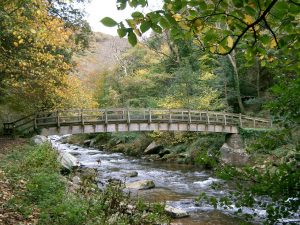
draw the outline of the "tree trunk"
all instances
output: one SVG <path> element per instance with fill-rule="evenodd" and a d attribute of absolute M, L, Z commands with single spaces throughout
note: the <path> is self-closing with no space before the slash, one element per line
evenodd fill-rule
<path fill-rule="evenodd" d="M 180 58 L 177 48 L 176 50 L 176 45 L 175 48 L 172 44 L 172 42 L 169 36 L 169 34 L 167 30 L 165 33 L 167 39 L 167 43 L 170 51 L 171 52 L 171 56 L 174 56 L 175 54 L 176 58 L 176 62 L 179 63 L 180 63 Z"/>
<path fill-rule="evenodd" d="M 226 103 L 227 110 L 228 109 L 229 109 L 228 93 L 227 82 L 227 77 L 225 72 L 224 74 L 224 95 Z"/>
<path fill-rule="evenodd" d="M 257 73 L 256 81 L 257 97 L 260 98 L 260 61 L 258 57 L 255 57 L 255 61 Z"/>
<path fill-rule="evenodd" d="M 228 57 L 230 61 L 234 71 L 234 84 L 237 98 L 239 107 L 241 113 L 245 113 L 245 109 L 243 104 L 242 101 L 241 97 L 240 88 L 239 76 L 236 63 L 235 54 L 235 50 L 233 50 L 231 54 L 228 54 Z"/>

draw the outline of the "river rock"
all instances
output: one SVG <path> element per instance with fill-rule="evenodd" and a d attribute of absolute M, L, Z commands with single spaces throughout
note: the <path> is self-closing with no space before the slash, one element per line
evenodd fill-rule
<path fill-rule="evenodd" d="M 144 154 L 158 154 L 163 147 L 162 145 L 157 144 L 153 141 L 144 151 Z"/>
<path fill-rule="evenodd" d="M 80 170 L 78 170 L 80 177 L 84 179 L 89 178 L 93 178 L 97 177 L 98 173 L 97 169 L 95 168 L 80 168 Z"/>
<path fill-rule="evenodd" d="M 83 144 L 85 147 L 89 147 L 91 142 L 91 140 L 84 140 Z"/>
<path fill-rule="evenodd" d="M 226 141 L 223 145 L 220 150 L 220 161 L 221 161 L 226 164 L 234 166 L 242 166 L 248 163 L 250 158 L 250 157 L 246 152 L 244 149 L 243 142 L 239 134 L 228 134 L 226 137 Z"/>
<path fill-rule="evenodd" d="M 169 149 L 164 149 L 166 150 L 162 150 L 157 154 L 161 157 L 163 157 L 163 156 L 171 153 Z"/>
<path fill-rule="evenodd" d="M 35 143 L 33 144 L 40 145 L 44 143 L 48 142 L 48 141 L 47 137 L 40 135 L 35 135 L 34 138 L 33 136 L 31 140 Z"/>
<path fill-rule="evenodd" d="M 249 161 L 250 157 L 246 152 L 244 149 L 236 149 L 232 148 L 226 143 L 224 143 L 220 150 L 220 159 L 223 163 L 234 166 L 241 166 L 246 165 Z"/>
<path fill-rule="evenodd" d="M 126 184 L 126 188 L 131 189 L 143 190 L 150 189 L 155 187 L 155 183 L 151 180 L 140 180 L 142 181 L 131 182 L 133 183 L 128 183 Z"/>
<path fill-rule="evenodd" d="M 80 166 L 80 164 L 78 160 L 74 156 L 69 153 L 65 152 L 60 152 L 59 155 L 58 159 L 62 166 L 67 169 L 70 170 L 71 170 Z"/>
<path fill-rule="evenodd" d="M 187 217 L 190 215 L 184 210 L 180 209 L 172 207 L 173 206 L 166 205 L 165 208 L 165 212 L 171 216 L 173 218 L 180 218 Z"/>
<path fill-rule="evenodd" d="M 99 152 L 93 151 L 88 151 L 87 154 L 90 155 L 95 155 L 99 154 Z"/>
<path fill-rule="evenodd" d="M 80 185 L 78 184 L 72 183 L 74 182 L 69 181 L 68 184 L 68 189 L 71 193 L 75 193 L 80 189 Z"/>
<path fill-rule="evenodd" d="M 128 173 L 124 176 L 129 177 L 137 177 L 138 176 L 138 172 L 137 171 L 133 171 Z"/>
<path fill-rule="evenodd" d="M 77 152 L 69 152 L 71 155 L 76 156 L 81 155 L 81 153 Z"/>
<path fill-rule="evenodd" d="M 67 135 L 62 136 L 59 140 L 62 144 L 66 144 L 66 143 L 70 142 L 70 139 L 72 135 L 69 134 Z"/>
<path fill-rule="evenodd" d="M 80 177 L 78 176 L 74 176 L 72 179 L 72 183 L 76 185 L 80 185 L 81 181 Z"/>
<path fill-rule="evenodd" d="M 118 185 L 122 184 L 122 181 L 120 179 L 114 178 L 110 178 L 106 181 L 109 183 L 113 185 Z"/>
<path fill-rule="evenodd" d="M 90 147 L 94 147 L 96 143 L 96 139 L 91 139 L 89 146 Z"/>

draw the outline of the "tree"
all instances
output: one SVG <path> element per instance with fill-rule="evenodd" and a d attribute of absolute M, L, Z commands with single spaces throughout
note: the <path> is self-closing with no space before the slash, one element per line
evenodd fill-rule
<path fill-rule="evenodd" d="M 199 47 L 218 54 L 230 54 L 238 45 L 244 48 L 247 46 L 259 52 L 265 52 L 265 48 L 284 48 L 286 51 L 291 45 L 295 45 L 295 41 L 299 41 L 299 36 L 296 28 L 299 23 L 298 15 L 300 4 L 298 1 L 286 0 L 274 0 L 262 1 L 246 0 L 242 1 L 238 0 L 227 0 L 223 1 L 217 0 L 206 1 L 194 0 L 190 1 L 170 0 L 164 0 L 162 9 L 144 14 L 138 11 L 131 14 L 132 18 L 126 20 L 126 26 L 123 21 L 118 23 L 110 18 L 103 18 L 102 23 L 108 26 L 118 26 L 118 32 L 121 37 L 127 36 L 131 44 L 136 44 L 136 36 L 144 33 L 151 28 L 155 32 L 160 33 L 167 28 L 174 39 L 187 39 L 194 38 L 198 43 Z M 128 5 L 134 8 L 138 6 L 144 7 L 148 4 L 146 0 L 117 0 L 117 6 L 119 10 L 125 9 Z"/>
<path fill-rule="evenodd" d="M 63 20 L 54 16 L 49 13 L 49 9 L 55 6 L 43 0 L 29 1 L 14 1 L 4 1 L 0 7 L 0 58 L 1 62 L 0 67 L 0 84 L 1 100 L 3 104 L 7 104 L 16 110 L 26 112 L 31 112 L 40 110 L 51 109 L 68 105 L 72 97 L 76 90 L 72 90 L 68 76 L 71 71 L 72 67 L 71 57 L 73 52 L 78 49 L 74 39 L 75 30 L 68 28 Z"/>

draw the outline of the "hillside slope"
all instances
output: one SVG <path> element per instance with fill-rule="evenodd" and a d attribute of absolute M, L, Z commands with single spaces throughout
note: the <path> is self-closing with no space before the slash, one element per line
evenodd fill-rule
<path fill-rule="evenodd" d="M 123 39 L 109 35 L 97 32 L 91 37 L 90 47 L 83 52 L 74 56 L 74 60 L 76 64 L 75 74 L 79 77 L 91 88 L 93 88 L 94 81 L 102 72 L 109 71 L 113 70 L 118 63 L 118 58 L 122 52 L 124 52 L 129 46 L 127 39 Z"/>

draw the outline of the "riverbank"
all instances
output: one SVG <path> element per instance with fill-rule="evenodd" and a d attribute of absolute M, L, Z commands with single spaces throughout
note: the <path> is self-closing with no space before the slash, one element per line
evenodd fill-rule
<path fill-rule="evenodd" d="M 133 201 L 127 194 L 122 191 L 121 185 L 109 185 L 105 190 L 100 190 L 94 180 L 93 176 L 85 176 L 80 173 L 80 178 L 73 178 L 78 175 L 78 171 L 65 176 L 61 175 L 61 166 L 58 162 L 57 157 L 57 152 L 52 150 L 51 146 L 47 144 L 36 146 L 29 144 L 25 144 L 18 147 L 14 146 L 7 152 L 1 156 L 0 179 L 1 177 L 1 213 L 0 224 L 58 224 L 56 225 L 90 224 L 164 224 L 169 222 L 169 218 L 164 211 L 164 206 L 159 204 L 146 204 L 142 201 Z M 77 187 L 73 188 L 75 182 Z"/>
<path fill-rule="evenodd" d="M 246 149 L 250 159 L 247 165 L 240 167 L 225 165 L 220 162 L 219 153 L 219 148 L 214 146 L 220 146 L 224 139 L 205 135 L 181 134 L 177 137 L 172 134 L 149 134 L 151 135 L 128 133 L 116 134 L 82 135 L 65 137 L 63 142 L 78 144 L 87 148 L 91 146 L 112 152 L 122 152 L 128 155 L 134 155 L 139 157 L 146 161 L 155 162 L 159 162 L 172 165 L 179 163 L 193 164 L 201 168 L 213 169 L 215 176 L 225 180 L 229 180 L 235 184 L 236 192 L 234 192 L 226 198 L 218 199 L 214 197 L 208 196 L 204 193 L 200 194 L 198 199 L 201 205 L 204 202 L 219 207 L 220 205 L 229 207 L 234 201 L 238 208 L 238 212 L 246 214 L 246 217 L 251 216 L 247 219 L 251 221 L 254 215 L 247 215 L 247 211 L 242 210 L 244 207 L 259 208 L 263 211 L 263 217 L 267 224 L 273 224 L 279 221 L 288 221 L 285 217 L 297 218 L 299 216 L 300 194 L 300 184 L 299 180 L 300 174 L 300 166 L 299 149 L 297 150 L 297 139 L 284 130 L 278 131 L 259 132 L 251 130 L 241 132 L 244 140 Z M 160 150 L 151 154 L 145 154 L 146 149 L 153 144 L 153 141 Z M 215 185 L 216 190 L 220 190 L 220 185 Z M 160 154 L 164 152 L 168 154 Z"/>
<path fill-rule="evenodd" d="M 165 132 L 140 133 L 130 132 L 124 132 L 122 133 L 102 134 L 78 135 L 66 136 L 62 141 L 66 143 L 74 144 L 87 147 L 91 147 L 112 152 L 120 152 L 126 155 L 142 158 L 147 161 L 154 161 L 167 163 L 186 164 L 194 165 L 206 169 L 212 168 L 218 163 L 219 155 L 219 150 L 225 141 L 225 134 L 199 134 L 192 132 L 179 132 L 175 133 Z"/>

